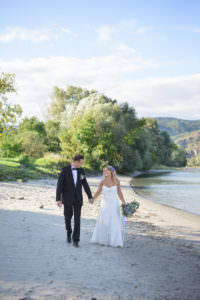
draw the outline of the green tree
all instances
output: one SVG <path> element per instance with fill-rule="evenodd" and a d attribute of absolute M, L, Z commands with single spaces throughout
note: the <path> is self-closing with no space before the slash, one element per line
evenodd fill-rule
<path fill-rule="evenodd" d="M 36 117 L 34 116 L 30 118 L 26 117 L 23 119 L 18 128 L 18 131 L 19 133 L 27 131 L 34 131 L 38 132 L 38 133 L 41 137 L 45 137 L 46 135 L 45 125 L 43 121 L 41 121 Z"/>
<path fill-rule="evenodd" d="M 47 150 L 47 146 L 45 145 L 44 140 L 39 134 L 38 132 L 34 131 L 25 131 L 20 134 L 21 142 L 22 140 L 22 145 L 23 153 L 34 158 L 37 158 L 42 157 Z"/>
<path fill-rule="evenodd" d="M 67 110 L 67 104 L 78 104 L 80 101 L 82 99 L 89 96 L 91 94 L 97 92 L 93 90 L 90 91 L 86 89 L 82 89 L 81 87 L 72 86 L 68 86 L 66 90 L 60 89 L 59 87 L 55 86 L 51 95 L 52 100 L 47 112 L 47 119 L 53 120 L 57 122 L 60 120 L 60 117 L 63 112 Z"/>
<path fill-rule="evenodd" d="M 0 156 L 5 157 L 15 157 L 19 155 L 22 151 L 22 143 L 21 139 L 19 139 L 15 133 L 15 132 L 8 130 L 4 130 L 1 137 L 0 150 Z"/>
<path fill-rule="evenodd" d="M 182 167 L 186 166 L 187 164 L 186 153 L 184 149 L 177 145 L 175 145 L 173 150 L 169 158 L 168 163 L 169 166 Z"/>
<path fill-rule="evenodd" d="M 56 152 L 56 153 L 61 151 L 60 141 L 59 137 L 60 131 L 60 126 L 59 122 L 56 122 L 52 120 L 47 120 L 45 124 L 46 138 L 46 143 L 49 152 Z"/>
<path fill-rule="evenodd" d="M 54 97 L 50 106 L 48 120 L 56 124 L 58 135 L 60 141 L 61 153 L 70 159 L 75 152 L 79 152 L 84 153 L 86 164 L 94 169 L 102 168 L 103 165 L 108 163 L 114 165 L 118 171 L 124 172 L 128 172 L 136 170 L 148 170 L 153 164 L 157 163 L 168 164 L 174 148 L 174 144 L 167 133 L 160 131 L 156 120 L 149 118 L 137 119 L 135 109 L 126 102 L 119 104 L 114 100 L 96 91 L 92 91 L 84 90 L 79 87 L 75 87 L 71 86 L 64 90 L 57 88 L 54 89 Z"/>
<path fill-rule="evenodd" d="M 14 74 L 9 74 L 1 73 L 0 78 L 0 134 L 2 134 L 3 130 L 8 128 L 13 129 L 14 129 L 14 124 L 15 126 L 17 121 L 20 116 L 21 116 L 22 112 L 21 106 L 17 104 L 18 105 L 12 105 L 8 103 L 8 100 L 6 96 L 7 93 L 11 93 L 15 92 L 14 84 L 15 76 Z"/>

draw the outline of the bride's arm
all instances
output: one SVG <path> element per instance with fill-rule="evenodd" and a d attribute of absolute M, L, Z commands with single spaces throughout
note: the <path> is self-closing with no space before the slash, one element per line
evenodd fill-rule
<path fill-rule="evenodd" d="M 117 181 L 117 189 L 118 195 L 123 204 L 127 204 L 126 203 L 123 196 L 120 185 L 120 181 L 118 179 Z"/>
<path fill-rule="evenodd" d="M 103 183 L 103 179 L 100 183 L 98 188 L 96 192 L 93 197 L 93 200 L 95 200 L 100 194 L 102 190 Z"/>

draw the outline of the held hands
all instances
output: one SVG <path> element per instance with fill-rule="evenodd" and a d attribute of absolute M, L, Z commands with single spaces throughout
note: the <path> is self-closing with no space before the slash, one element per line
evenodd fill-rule
<path fill-rule="evenodd" d="M 61 209 L 62 205 L 62 201 L 57 201 L 58 208 L 59 206 Z"/>
<path fill-rule="evenodd" d="M 92 205 L 94 202 L 94 198 L 90 198 L 89 201 Z"/>

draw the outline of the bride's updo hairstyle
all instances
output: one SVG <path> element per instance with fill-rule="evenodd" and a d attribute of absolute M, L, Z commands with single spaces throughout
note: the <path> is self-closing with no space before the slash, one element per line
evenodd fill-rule
<path fill-rule="evenodd" d="M 111 173 L 111 177 L 114 183 L 117 184 L 117 175 L 116 171 L 114 167 L 110 165 L 108 165 L 103 168 L 106 169 L 104 168 L 108 169 Z"/>

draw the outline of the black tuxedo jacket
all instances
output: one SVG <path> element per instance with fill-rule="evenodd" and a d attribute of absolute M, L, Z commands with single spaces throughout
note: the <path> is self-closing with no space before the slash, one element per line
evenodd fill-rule
<path fill-rule="evenodd" d="M 56 201 L 61 201 L 65 205 L 71 205 L 74 203 L 76 203 L 82 206 L 83 205 L 82 184 L 88 197 L 88 199 L 92 199 L 92 194 L 87 181 L 84 170 L 85 169 L 81 168 L 77 171 L 77 182 L 75 187 L 71 166 L 71 164 L 64 167 L 63 167 L 59 175 L 57 184 L 56 195 Z"/>

